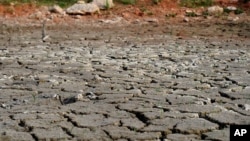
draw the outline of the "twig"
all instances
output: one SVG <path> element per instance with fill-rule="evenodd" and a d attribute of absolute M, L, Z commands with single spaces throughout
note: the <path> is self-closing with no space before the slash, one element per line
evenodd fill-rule
<path fill-rule="evenodd" d="M 47 20 L 44 20 L 42 24 L 43 24 L 42 29 L 42 41 L 45 42 L 47 38 L 48 40 L 49 36 L 50 35 L 46 35 L 46 24 Z"/>

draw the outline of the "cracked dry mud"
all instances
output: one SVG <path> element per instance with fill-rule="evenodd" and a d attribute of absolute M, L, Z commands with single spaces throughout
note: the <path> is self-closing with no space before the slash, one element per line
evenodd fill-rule
<path fill-rule="evenodd" d="M 20 141 L 45 140 L 117 140 L 121 141 L 125 140 L 176 141 L 198 141 L 202 140 L 213 141 L 229 141 L 229 125 L 234 125 L 250 124 L 250 57 L 249 22 L 241 25 L 233 24 L 216 24 L 212 26 L 192 25 L 178 25 L 174 26 L 157 24 L 107 25 L 96 23 L 95 25 L 59 26 L 52 25 L 47 27 L 47 32 L 50 36 L 49 41 L 41 42 L 41 25 L 31 27 L 25 26 L 2 26 L 0 37 L 0 105 L 0 140 L 16 140 Z M 179 32 L 185 29 L 185 36 L 175 36 Z M 72 100 L 76 95 L 81 96 L 82 100 Z M 87 97 L 87 93 L 93 94 L 94 98 Z"/>

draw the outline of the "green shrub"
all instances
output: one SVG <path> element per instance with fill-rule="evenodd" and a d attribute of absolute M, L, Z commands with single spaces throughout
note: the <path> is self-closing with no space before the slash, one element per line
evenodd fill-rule
<path fill-rule="evenodd" d="M 136 0 L 116 0 L 119 2 L 124 4 L 128 4 L 132 5 L 136 4 Z"/>
<path fill-rule="evenodd" d="M 79 0 L 0 0 L 0 4 L 10 5 L 8 4 L 13 3 L 17 4 L 26 3 L 36 3 L 38 5 L 55 5 L 55 4 L 60 6 L 62 7 L 66 7 L 71 5 L 77 2 Z"/>
<path fill-rule="evenodd" d="M 204 7 L 211 6 L 213 4 L 213 0 L 181 0 L 181 6 L 190 7 L 191 8 L 201 6 L 206 6 Z"/>
<path fill-rule="evenodd" d="M 240 14 L 244 12 L 243 9 L 239 8 L 238 8 L 233 12 L 236 14 Z"/>
<path fill-rule="evenodd" d="M 231 12 L 234 12 L 236 14 L 240 14 L 244 12 L 243 9 L 239 8 L 238 8 L 235 10 L 231 10 L 227 8 L 224 8 L 223 12 L 224 10 L 224 13 L 228 13 L 227 14 Z"/>
<path fill-rule="evenodd" d="M 185 14 L 187 15 L 185 16 L 190 17 L 197 17 L 198 15 L 194 12 L 189 12 Z"/>

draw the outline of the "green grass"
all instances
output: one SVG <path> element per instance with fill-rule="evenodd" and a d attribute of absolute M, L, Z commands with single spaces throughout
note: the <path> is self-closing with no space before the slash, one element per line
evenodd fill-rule
<path fill-rule="evenodd" d="M 197 17 L 198 15 L 194 12 L 189 12 L 185 14 L 187 15 L 185 16 L 190 17 Z"/>
<path fill-rule="evenodd" d="M 224 11 L 223 9 L 224 13 L 229 14 L 231 12 L 235 12 L 233 13 L 237 15 L 238 14 L 244 13 L 244 10 L 240 8 L 235 9 L 237 10 L 232 10 L 225 8 L 224 7 Z"/>
<path fill-rule="evenodd" d="M 62 7 L 66 7 L 71 5 L 77 2 L 79 0 L 0 0 L 0 4 L 9 5 L 12 3 L 13 4 L 31 3 L 33 3 L 39 5 L 55 5 L 55 4 L 60 6 Z"/>
<path fill-rule="evenodd" d="M 115 1 L 119 2 L 123 4 L 132 5 L 136 4 L 136 0 L 117 0 Z"/>
<path fill-rule="evenodd" d="M 201 6 L 208 7 L 206 6 L 211 6 L 213 4 L 213 0 L 181 0 L 181 6 L 189 7 L 192 8 Z"/>
<path fill-rule="evenodd" d="M 106 0 L 105 8 L 108 9 L 110 9 L 110 2 L 109 4 L 108 0 Z"/>

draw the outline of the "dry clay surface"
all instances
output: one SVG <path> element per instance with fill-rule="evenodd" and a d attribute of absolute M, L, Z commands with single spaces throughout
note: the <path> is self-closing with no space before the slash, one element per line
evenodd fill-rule
<path fill-rule="evenodd" d="M 249 22 L 243 23 L 192 24 L 188 23 L 176 25 L 151 23 L 136 23 L 130 24 L 118 23 L 111 25 L 99 22 L 86 24 L 72 25 L 54 25 L 48 23 L 46 33 L 50 36 L 44 43 L 41 39 L 41 24 L 26 26 L 9 25 L 2 22 L 0 34 L 0 140 L 11 141 L 78 140 L 85 140 L 97 141 L 106 140 L 133 141 L 137 140 L 160 141 L 229 141 L 229 125 L 243 125 L 250 124 L 250 26 Z"/>

